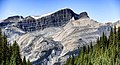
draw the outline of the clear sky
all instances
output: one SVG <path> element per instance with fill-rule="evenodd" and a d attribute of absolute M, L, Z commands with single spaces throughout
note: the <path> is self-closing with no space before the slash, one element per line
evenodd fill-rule
<path fill-rule="evenodd" d="M 79 14 L 79 13 L 84 11 L 88 12 L 89 15 L 91 19 L 97 20 L 99 22 L 104 22 L 115 21 L 120 20 L 120 0 L 0 0 L 0 19 L 3 19 L 8 17 L 11 16 L 17 15 L 21 15 L 25 17 L 26 16 L 34 15 L 36 16 L 45 14 L 59 10 L 62 8 L 69 8 L 73 10 L 74 12 Z"/>

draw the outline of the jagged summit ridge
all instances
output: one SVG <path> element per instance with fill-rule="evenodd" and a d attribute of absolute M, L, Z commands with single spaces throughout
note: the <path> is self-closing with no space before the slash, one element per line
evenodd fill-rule
<path fill-rule="evenodd" d="M 17 16 L 12 16 L 7 18 L 7 19 L 4 20 L 4 22 L 18 22 L 23 19 L 24 19 L 23 16 L 21 16 L 15 15 Z"/>
<path fill-rule="evenodd" d="M 1 26 L 4 26 L 6 24 L 7 25 L 11 22 L 9 21 L 15 22 L 13 21 L 15 18 L 15 21 L 18 21 L 17 25 L 15 26 L 21 29 L 26 32 L 30 32 L 38 30 L 43 30 L 44 28 L 51 27 L 56 27 L 63 26 L 68 23 L 69 20 L 74 17 L 75 21 L 76 20 L 80 18 L 84 18 L 89 17 L 86 12 L 84 12 L 80 13 L 80 15 L 73 12 L 71 9 L 67 8 L 66 9 L 62 9 L 51 14 L 44 16 L 43 16 L 39 18 L 38 16 L 38 19 L 33 18 L 35 17 L 29 16 L 28 16 L 24 18 L 21 16 L 15 16 L 9 17 L 6 19 L 4 20 L 8 22 L 7 23 L 3 23 L 3 25 L 1 22 Z"/>

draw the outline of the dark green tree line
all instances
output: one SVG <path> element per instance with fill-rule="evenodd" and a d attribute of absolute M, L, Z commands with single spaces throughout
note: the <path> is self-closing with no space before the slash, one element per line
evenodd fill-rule
<path fill-rule="evenodd" d="M 89 46 L 86 46 L 82 47 L 82 49 L 78 55 L 79 56 L 69 58 L 66 62 L 66 65 L 120 65 L 120 27 L 116 28 L 114 25 L 114 30 L 112 27 L 111 29 L 109 37 L 107 37 L 104 33 L 104 31 L 102 35 L 102 36 L 98 38 L 95 45 L 93 47 L 92 45 L 91 43 Z M 75 59 L 73 60 L 70 59 Z"/>
<path fill-rule="evenodd" d="M 27 62 L 25 56 L 23 60 L 22 59 L 20 54 L 20 50 L 19 46 L 16 41 L 11 45 L 7 42 L 7 36 L 4 34 L 3 36 L 1 29 L 0 30 L 0 65 L 32 65 L 32 63 L 28 60 Z"/>

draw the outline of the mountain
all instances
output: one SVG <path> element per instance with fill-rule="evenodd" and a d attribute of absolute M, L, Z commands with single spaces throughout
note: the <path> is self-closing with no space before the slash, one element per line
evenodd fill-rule
<path fill-rule="evenodd" d="M 100 23 L 92 19 L 90 19 L 89 14 L 88 16 L 87 12 L 82 12 L 79 14 L 74 13 L 71 9 L 67 8 L 55 12 L 48 15 L 42 16 L 35 18 L 35 16 L 29 16 L 25 17 L 19 16 L 15 16 L 9 17 L 1 22 L 0 23 L 0 27 L 1 27 L 3 32 L 7 35 L 9 41 L 7 41 L 12 43 L 15 39 L 20 46 L 21 52 L 22 57 L 26 56 L 27 59 L 30 59 L 31 62 L 36 65 L 55 65 L 64 64 L 69 57 L 73 54 L 74 56 L 78 55 L 79 49 L 85 45 L 89 45 L 91 41 L 92 42 L 94 46 L 95 43 L 97 38 L 101 36 L 103 32 L 108 36 L 109 36 L 109 33 L 112 27 L 115 25 L 119 26 L 120 25 L 120 21 L 118 21 L 114 23 Z M 74 55 L 73 53 L 74 51 Z"/>
<path fill-rule="evenodd" d="M 20 16 L 16 15 L 18 16 L 13 16 L 9 17 L 6 19 L 1 21 L 0 23 L 0 27 L 2 27 L 6 26 L 10 24 L 11 26 L 12 23 L 19 22 L 19 21 L 24 19 L 22 18 L 24 17 Z"/>
<path fill-rule="evenodd" d="M 81 50 L 77 56 L 75 57 L 72 55 L 73 56 L 68 59 L 67 60 L 65 65 L 120 65 L 120 59 L 119 54 L 120 56 L 120 49 L 119 47 L 120 43 L 119 45 L 120 41 L 120 28 L 119 26 L 117 30 L 115 26 L 114 25 L 114 29 L 111 28 L 110 35 L 107 37 L 103 32 L 102 36 L 101 36 L 96 40 L 96 44 L 93 46 L 91 42 L 91 44 L 87 46 L 83 46 L 81 49 Z"/>

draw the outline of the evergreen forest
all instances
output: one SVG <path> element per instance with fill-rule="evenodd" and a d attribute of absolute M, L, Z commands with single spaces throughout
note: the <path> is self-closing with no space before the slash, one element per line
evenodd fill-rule
<path fill-rule="evenodd" d="M 107 37 L 103 31 L 103 33 L 101 37 L 100 37 L 96 40 L 96 44 L 94 45 L 93 46 L 91 42 L 90 45 L 86 46 L 85 47 L 84 45 L 77 56 L 72 55 L 72 57 L 68 58 L 65 65 L 120 65 L 120 27 L 116 28 L 114 25 L 114 28 L 111 28 L 110 35 Z"/>
<path fill-rule="evenodd" d="M 3 35 L 1 30 L 0 28 L 0 65 L 31 65 L 33 64 L 29 61 L 31 60 L 27 60 L 27 62 L 25 56 L 22 60 L 20 53 L 20 49 L 19 46 L 16 41 L 12 44 L 12 45 L 7 42 L 7 37 L 4 33 Z"/>

